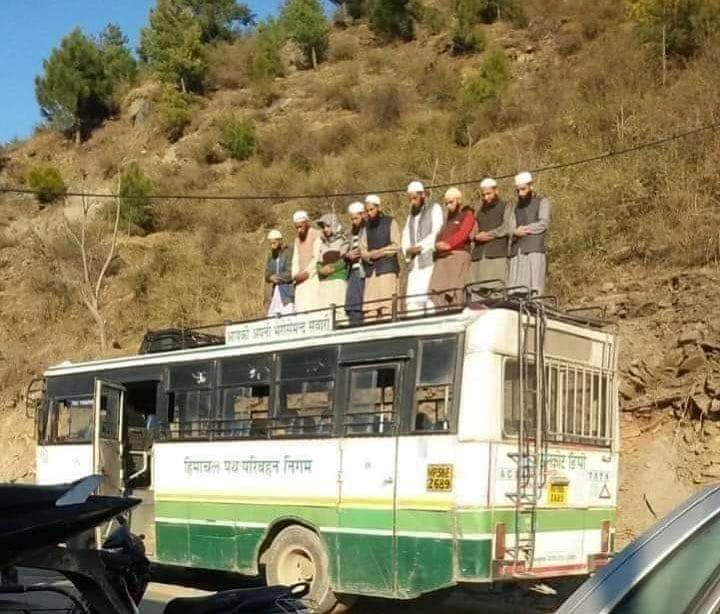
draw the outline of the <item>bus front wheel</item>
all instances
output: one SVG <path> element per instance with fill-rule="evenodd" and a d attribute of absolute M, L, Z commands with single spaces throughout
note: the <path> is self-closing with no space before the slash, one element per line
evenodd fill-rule
<path fill-rule="evenodd" d="M 328 555 L 318 535 L 305 527 L 294 525 L 282 529 L 272 542 L 267 554 L 266 563 L 266 576 L 269 585 L 292 585 L 303 581 L 310 585 L 310 590 L 306 599 L 312 604 L 318 614 L 339 613 L 347 610 L 347 604 L 340 602 L 330 586 L 329 565 Z"/>

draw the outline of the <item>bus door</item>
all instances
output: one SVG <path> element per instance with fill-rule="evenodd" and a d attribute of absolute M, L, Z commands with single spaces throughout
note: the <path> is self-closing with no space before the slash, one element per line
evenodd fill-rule
<path fill-rule="evenodd" d="M 399 427 L 399 400 L 406 360 L 387 360 L 389 361 L 341 364 L 338 381 L 342 387 L 340 398 L 344 400 L 341 425 L 339 497 L 338 565 L 338 576 L 342 589 L 350 591 L 369 591 L 375 594 L 394 595 L 396 590 L 396 504 L 398 431 Z"/>
<path fill-rule="evenodd" d="M 125 493 L 123 434 L 125 387 L 96 378 L 94 392 L 94 414 L 93 465 L 95 473 L 103 476 L 104 480 L 101 485 L 99 494 L 107 495 L 120 496 Z"/>

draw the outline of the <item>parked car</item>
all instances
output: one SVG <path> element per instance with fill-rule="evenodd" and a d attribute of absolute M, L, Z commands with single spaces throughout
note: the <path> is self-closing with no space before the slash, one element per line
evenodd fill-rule
<path fill-rule="evenodd" d="M 581 585 L 560 608 L 556 614 L 707 614 L 720 612 L 720 484 L 707 487 L 686 501 L 617 554 L 610 563 Z"/>

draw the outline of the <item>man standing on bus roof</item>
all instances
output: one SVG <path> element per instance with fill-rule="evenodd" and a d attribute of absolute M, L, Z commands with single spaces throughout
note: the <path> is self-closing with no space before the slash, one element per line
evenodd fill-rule
<path fill-rule="evenodd" d="M 321 308 L 328 308 L 332 306 L 340 307 L 345 304 L 347 281 L 347 268 L 345 257 L 348 250 L 348 242 L 336 213 L 326 213 L 320 217 L 317 223 L 321 230 L 320 240 L 316 245 L 316 258 L 319 283 L 319 302 Z"/>
<path fill-rule="evenodd" d="M 433 269 L 435 244 L 437 235 L 444 223 L 444 215 L 440 205 L 426 202 L 425 188 L 421 182 L 413 181 L 408 185 L 407 192 L 411 207 L 402 235 L 402 249 L 409 266 L 407 286 L 407 309 L 432 311 L 433 303 L 428 295 L 430 280 Z"/>
<path fill-rule="evenodd" d="M 484 178 L 480 184 L 482 199 L 482 203 L 476 214 L 477 233 L 475 234 L 470 279 L 471 283 L 478 283 L 497 280 L 507 284 L 510 241 L 510 231 L 512 212 L 512 207 L 500 199 L 495 178 Z"/>
<path fill-rule="evenodd" d="M 319 308 L 319 284 L 316 257 L 320 233 L 317 229 L 311 228 L 309 215 L 305 210 L 299 210 L 293 214 L 293 220 L 296 230 L 296 238 L 294 244 L 292 263 L 292 276 L 295 287 L 295 312 L 307 311 Z"/>
<path fill-rule="evenodd" d="M 361 257 L 360 240 L 365 228 L 365 208 L 362 202 L 353 202 L 348 208 L 351 224 L 351 229 L 349 239 L 349 249 L 345 257 L 348 267 L 347 291 L 345 301 L 345 310 L 351 325 L 357 325 L 363 322 L 363 303 L 365 280 L 365 273 Z"/>
<path fill-rule="evenodd" d="M 389 316 L 392 310 L 392 296 L 398 293 L 399 260 L 397 255 L 400 250 L 400 229 L 395 219 L 382 213 L 380 196 L 372 194 L 365 198 L 365 209 L 367 216 L 366 226 L 360 235 L 359 245 L 365 273 L 364 304 L 366 319 L 374 319 Z"/>
<path fill-rule="evenodd" d="M 472 208 L 462 205 L 462 193 L 457 187 L 451 187 L 445 192 L 446 212 L 445 222 L 438 234 L 435 246 L 435 262 L 430 282 L 431 299 L 437 307 L 445 307 L 462 301 L 470 262 L 470 255 L 472 234 L 475 221 Z"/>
<path fill-rule="evenodd" d="M 543 295 L 545 291 L 546 262 L 546 250 L 545 237 L 551 221 L 551 204 L 548 199 L 534 191 L 532 175 L 528 172 L 522 172 L 515 176 L 515 182 L 518 199 L 513 211 L 511 224 L 512 236 L 509 281 L 509 287 L 527 287 L 532 295 Z"/>
<path fill-rule="evenodd" d="M 270 243 L 271 253 L 266 264 L 265 279 L 270 288 L 269 297 L 268 316 L 284 315 L 294 313 L 294 287 L 292 281 L 292 251 L 283 244 L 283 238 L 281 232 L 275 229 L 270 231 L 267 237 Z"/>

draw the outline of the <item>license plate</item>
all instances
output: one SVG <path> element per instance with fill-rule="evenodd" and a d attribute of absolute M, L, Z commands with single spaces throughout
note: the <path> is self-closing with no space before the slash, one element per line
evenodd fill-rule
<path fill-rule="evenodd" d="M 549 486 L 547 500 L 549 506 L 566 506 L 568 501 L 568 484 L 550 484 Z"/>

